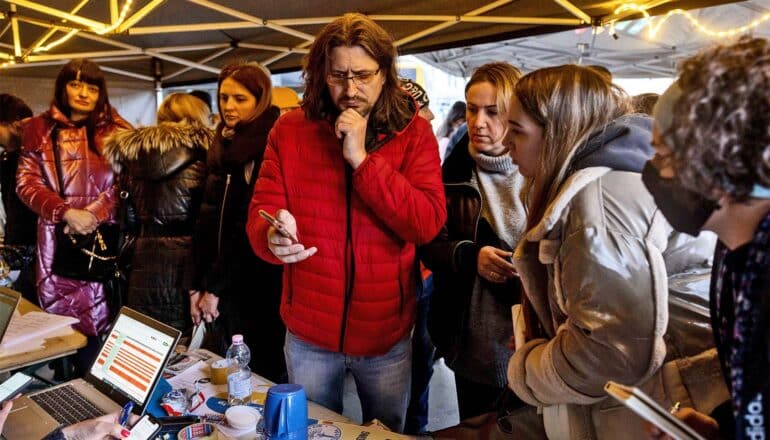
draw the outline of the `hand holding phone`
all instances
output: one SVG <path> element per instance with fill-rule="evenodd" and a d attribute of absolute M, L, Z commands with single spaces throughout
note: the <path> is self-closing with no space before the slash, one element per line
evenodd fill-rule
<path fill-rule="evenodd" d="M 290 239 L 293 245 L 299 243 L 298 238 L 287 230 L 284 224 L 267 212 L 263 210 L 259 210 L 259 215 L 266 220 L 270 224 L 283 236 Z"/>
<path fill-rule="evenodd" d="M 33 380 L 30 376 L 19 372 L 14 374 L 14 375 L 0 385 L 0 405 L 13 398 L 27 387 Z"/>

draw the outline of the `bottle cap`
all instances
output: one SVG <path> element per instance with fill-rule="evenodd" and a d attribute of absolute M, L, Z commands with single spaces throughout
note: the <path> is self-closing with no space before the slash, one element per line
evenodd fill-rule
<path fill-rule="evenodd" d="M 232 343 L 242 343 L 243 341 L 243 336 L 240 334 L 234 334 L 232 337 Z"/>

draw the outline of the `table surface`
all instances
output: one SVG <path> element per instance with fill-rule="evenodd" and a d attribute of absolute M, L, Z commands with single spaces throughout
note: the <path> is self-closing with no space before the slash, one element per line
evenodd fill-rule
<path fill-rule="evenodd" d="M 72 334 L 64 336 L 53 337 L 45 339 L 44 348 L 22 353 L 18 353 L 8 356 L 0 356 L 0 374 L 9 371 L 44 362 L 73 354 L 80 348 L 84 347 L 87 341 L 86 337 L 74 329 Z M 32 303 L 22 298 L 18 305 L 18 310 L 22 315 L 33 311 L 41 311 L 41 309 Z"/>

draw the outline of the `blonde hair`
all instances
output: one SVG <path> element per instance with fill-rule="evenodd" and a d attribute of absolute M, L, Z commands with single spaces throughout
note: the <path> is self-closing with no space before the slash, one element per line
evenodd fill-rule
<path fill-rule="evenodd" d="M 206 127 L 209 122 L 209 109 L 201 99 L 185 93 L 172 93 L 163 100 L 157 111 L 157 123 L 168 122 L 177 122 L 186 121 L 192 123 L 198 123 Z"/>
<path fill-rule="evenodd" d="M 591 68 L 575 65 L 564 65 L 534 71 L 521 78 L 515 87 L 515 94 L 524 111 L 543 128 L 543 146 L 539 162 L 540 166 L 534 181 L 538 182 L 528 193 L 528 212 L 527 229 L 534 227 L 541 219 L 547 207 L 556 195 L 561 184 L 567 176 L 567 169 L 575 151 L 589 139 L 591 135 L 615 119 L 632 111 L 629 99 L 623 90 L 614 85 L 603 75 Z"/>
<path fill-rule="evenodd" d="M 522 77 L 522 72 L 510 64 L 503 62 L 492 62 L 480 66 L 475 70 L 465 88 L 465 95 L 467 96 L 469 90 L 473 85 L 486 82 L 495 87 L 496 91 L 496 97 L 499 114 L 507 116 L 511 99 L 513 96 L 517 81 Z"/>

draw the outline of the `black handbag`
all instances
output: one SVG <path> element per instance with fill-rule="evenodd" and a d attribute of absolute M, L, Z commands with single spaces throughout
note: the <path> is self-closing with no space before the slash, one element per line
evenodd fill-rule
<path fill-rule="evenodd" d="M 57 275 L 77 280 L 104 282 L 121 276 L 118 265 L 119 257 L 120 225 L 101 223 L 94 232 L 84 235 L 64 232 L 66 223 L 62 222 L 55 226 L 55 236 L 56 242 L 51 272 Z M 53 130 L 51 137 L 60 196 L 64 199 L 63 179 L 60 154 L 57 142 L 57 130 Z"/>

